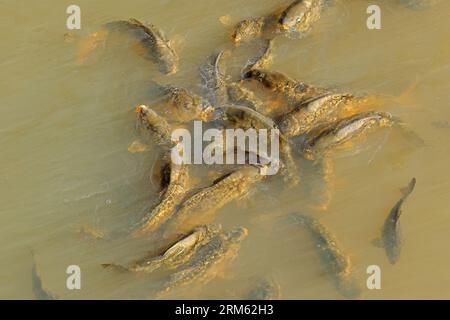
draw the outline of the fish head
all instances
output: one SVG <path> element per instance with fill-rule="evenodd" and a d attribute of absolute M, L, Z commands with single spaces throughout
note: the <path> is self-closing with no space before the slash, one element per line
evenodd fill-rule
<path fill-rule="evenodd" d="M 244 20 L 238 23 L 235 27 L 231 37 L 233 41 L 236 45 L 240 44 L 241 42 L 250 40 L 255 37 L 256 37 L 261 33 L 262 25 L 261 19 L 250 19 L 248 20 Z"/>
<path fill-rule="evenodd" d="M 292 31 L 296 30 L 298 26 L 304 23 L 307 14 L 311 8 L 312 4 L 312 0 L 298 0 L 291 6 L 287 10 L 283 12 L 278 21 L 279 26 L 282 31 Z"/>

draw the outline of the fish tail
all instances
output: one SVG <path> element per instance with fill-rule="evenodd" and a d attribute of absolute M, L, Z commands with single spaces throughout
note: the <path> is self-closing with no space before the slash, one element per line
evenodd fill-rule
<path fill-rule="evenodd" d="M 400 190 L 402 194 L 403 198 L 404 199 L 405 199 L 411 194 L 415 187 L 416 183 L 416 178 L 414 177 L 405 188 L 401 188 Z"/>

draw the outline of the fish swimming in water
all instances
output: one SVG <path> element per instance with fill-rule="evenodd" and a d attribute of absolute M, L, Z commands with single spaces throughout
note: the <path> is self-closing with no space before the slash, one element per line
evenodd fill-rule
<path fill-rule="evenodd" d="M 276 18 L 273 14 L 269 16 L 266 16 L 257 18 L 247 19 L 241 21 L 235 25 L 231 38 L 233 42 L 237 44 L 260 38 L 273 38 L 276 24 Z"/>
<path fill-rule="evenodd" d="M 357 298 L 360 294 L 360 289 L 352 273 L 351 263 L 349 258 L 342 250 L 339 246 L 337 240 L 319 220 L 309 216 L 297 214 L 290 214 L 291 218 L 305 227 L 314 243 L 316 249 L 320 258 L 322 265 L 333 281 L 339 293 L 348 298 Z"/>
<path fill-rule="evenodd" d="M 227 102 L 226 81 L 225 73 L 221 67 L 222 61 L 225 51 L 221 50 L 216 54 L 211 55 L 208 59 L 206 64 L 200 68 L 200 72 L 202 80 L 202 83 L 205 88 L 207 92 L 206 97 L 210 104 L 216 106 L 221 106 Z"/>
<path fill-rule="evenodd" d="M 325 4 L 325 0 L 295 0 L 282 12 L 278 20 L 279 28 L 282 32 L 294 33 L 303 34 L 310 30 L 315 22 L 319 20 L 322 10 Z"/>
<path fill-rule="evenodd" d="M 382 235 L 381 239 L 375 240 L 374 244 L 384 248 L 389 261 L 391 264 L 395 264 L 398 260 L 401 252 L 402 242 L 399 221 L 402 211 L 402 207 L 404 203 L 409 196 L 413 191 L 415 187 L 416 183 L 416 179 L 414 177 L 410 182 L 406 188 L 402 189 L 402 196 L 396 204 L 391 210 L 389 214 L 384 223 L 382 231 Z"/>
<path fill-rule="evenodd" d="M 265 16 L 240 21 L 234 28 L 232 35 L 232 41 L 236 44 L 260 38 L 265 39 L 273 39 L 279 34 L 286 34 L 284 35 L 297 34 L 301 35 L 311 30 L 313 24 L 319 20 L 323 8 L 324 8 L 326 0 L 296 0 L 286 8 L 274 12 Z"/>
<path fill-rule="evenodd" d="M 240 227 L 227 232 L 223 231 L 214 236 L 205 244 L 197 250 L 192 258 L 186 263 L 181 266 L 173 273 L 170 276 L 162 291 L 157 294 L 157 298 L 163 296 L 175 288 L 188 285 L 195 281 L 198 281 L 204 284 L 208 282 L 219 275 L 223 266 L 232 262 L 237 256 L 242 243 L 248 237 L 248 229 Z"/>
<path fill-rule="evenodd" d="M 345 110 L 346 102 L 353 98 L 353 96 L 349 94 L 327 94 L 312 98 L 311 97 L 310 101 L 306 101 L 287 114 L 283 115 L 277 120 L 279 128 L 286 137 L 292 137 L 304 134 L 324 123 L 331 123 L 337 120 L 342 115 Z"/>
<path fill-rule="evenodd" d="M 44 288 L 42 282 L 41 278 L 38 272 L 34 254 L 34 253 L 31 249 L 32 263 L 32 288 L 35 298 L 39 300 L 57 300 L 58 298 L 57 296 Z"/>
<path fill-rule="evenodd" d="M 157 144 L 167 147 L 171 147 L 175 144 L 171 139 L 171 129 L 166 119 L 162 117 L 146 105 L 141 105 L 136 108 L 136 113 L 138 113 L 140 123 L 150 130 L 156 135 L 155 139 Z"/>
<path fill-rule="evenodd" d="M 169 238 L 175 234 L 184 233 L 199 225 L 210 223 L 217 211 L 224 206 L 234 200 L 243 197 L 248 194 L 251 187 L 256 183 L 264 179 L 265 176 L 260 173 L 260 169 L 255 166 L 249 165 L 227 174 L 216 180 L 212 185 L 201 190 L 185 200 L 162 228 L 164 229 L 164 237 Z"/>
<path fill-rule="evenodd" d="M 170 219 L 176 209 L 187 193 L 189 186 L 189 174 L 188 167 L 183 164 L 176 164 L 172 162 L 170 164 L 170 182 L 165 190 L 160 202 L 132 228 L 132 237 L 138 237 L 153 232 L 165 222 Z M 165 156 L 170 157 L 170 154 Z M 165 169 L 169 171 L 169 168 Z"/>
<path fill-rule="evenodd" d="M 111 267 L 119 271 L 138 272 L 150 273 L 158 269 L 163 268 L 167 270 L 172 270 L 189 261 L 196 251 L 196 250 L 207 242 L 221 231 L 221 225 L 204 225 L 196 228 L 190 233 L 164 251 L 163 255 L 147 257 L 132 264 L 128 267 L 114 264 L 102 264 L 103 267 L 107 268 Z"/>
<path fill-rule="evenodd" d="M 227 92 L 229 101 L 233 104 L 245 106 L 255 110 L 256 111 L 260 112 L 262 108 L 263 102 L 257 98 L 253 91 L 247 89 L 247 88 L 243 87 L 241 83 L 237 82 L 234 82 L 227 85 Z"/>
<path fill-rule="evenodd" d="M 85 59 L 88 54 L 97 47 L 99 43 L 104 42 L 110 33 L 117 33 L 126 35 L 131 37 L 135 40 L 139 50 L 139 54 L 144 58 L 153 62 L 158 66 L 160 72 L 164 74 L 171 74 L 176 73 L 179 59 L 170 42 L 166 38 L 163 32 L 158 28 L 151 24 L 146 25 L 134 18 L 127 20 L 114 21 L 107 23 L 103 26 L 103 30 L 92 34 L 86 39 L 82 43 L 80 58 Z"/>
<path fill-rule="evenodd" d="M 428 8 L 439 3 L 440 2 L 442 2 L 442 0 L 398 0 L 401 4 L 411 9 L 423 9 Z"/>
<path fill-rule="evenodd" d="M 263 40 L 259 50 L 261 52 L 255 57 L 249 59 L 244 67 L 241 72 L 241 78 L 248 72 L 252 69 L 263 69 L 268 67 L 273 59 L 273 55 L 274 39 L 267 39 Z"/>
<path fill-rule="evenodd" d="M 317 128 L 316 132 L 311 132 L 304 140 L 302 144 L 301 150 L 305 158 L 311 160 L 315 160 L 319 154 L 322 155 L 334 148 L 348 141 L 353 138 L 355 138 L 375 127 L 381 128 L 386 127 L 392 127 L 395 123 L 394 119 L 390 113 L 372 111 L 370 112 L 363 112 L 347 118 L 339 120 L 333 124 L 328 124 L 322 127 Z"/>
<path fill-rule="evenodd" d="M 163 157 L 164 162 L 161 173 L 161 185 L 163 192 L 161 197 L 161 201 L 132 228 L 132 236 L 135 237 L 150 233 L 156 229 L 169 218 L 174 211 L 177 205 L 181 202 L 188 190 L 189 186 L 189 174 L 188 167 L 184 164 L 177 164 L 171 161 L 171 149 L 168 149 Z M 164 118 L 160 117 L 152 110 L 145 105 L 141 105 L 136 109 L 141 120 L 145 124 L 147 128 L 151 129 L 157 136 L 159 144 L 171 148 L 177 147 L 177 142 L 171 140 L 171 128 Z"/>

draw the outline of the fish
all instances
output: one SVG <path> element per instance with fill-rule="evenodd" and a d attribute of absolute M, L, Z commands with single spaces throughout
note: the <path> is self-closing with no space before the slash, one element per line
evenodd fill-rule
<path fill-rule="evenodd" d="M 179 207 L 175 214 L 172 216 L 162 228 L 164 229 L 163 237 L 169 239 L 174 235 L 187 232 L 198 225 L 210 223 L 217 211 L 224 206 L 232 201 L 247 195 L 251 187 L 256 183 L 264 179 L 264 175 L 260 174 L 260 170 L 255 166 L 248 165 L 226 174 L 215 181 L 208 187 L 202 189 L 186 199 Z"/>
<path fill-rule="evenodd" d="M 315 160 L 318 155 L 322 155 L 336 147 L 343 144 L 348 141 L 359 136 L 368 131 L 376 127 L 380 128 L 387 127 L 391 127 L 396 123 L 393 117 L 390 113 L 384 112 L 371 111 L 369 112 L 363 112 L 337 121 L 337 122 L 320 127 L 310 133 L 301 144 L 301 151 L 304 157 L 309 160 Z"/>
<path fill-rule="evenodd" d="M 325 4 L 325 0 L 295 0 L 282 12 L 278 20 L 278 24 L 280 32 L 289 33 L 305 33 L 309 31 L 312 27 L 314 23 L 320 19 L 321 12 Z"/>
<path fill-rule="evenodd" d="M 263 69 L 251 69 L 243 75 L 243 79 L 248 81 L 252 80 L 262 84 L 263 87 L 277 94 L 280 94 L 286 98 L 290 103 L 299 104 L 314 97 L 322 95 L 328 92 L 327 89 L 315 87 L 293 79 L 279 72 L 271 71 Z"/>
<path fill-rule="evenodd" d="M 322 266 L 332 280 L 338 292 L 342 295 L 351 299 L 356 298 L 360 295 L 361 291 L 352 272 L 351 262 L 349 258 L 346 254 L 340 247 L 335 236 L 318 220 L 310 216 L 299 214 L 291 214 L 290 217 L 295 221 L 303 226 L 308 232 L 313 242 L 321 261 Z"/>
<path fill-rule="evenodd" d="M 223 231 L 210 239 L 207 243 L 197 250 L 193 257 L 186 263 L 179 267 L 175 272 L 171 274 L 163 289 L 157 295 L 158 298 L 162 297 L 175 288 L 191 284 L 195 281 L 204 284 L 216 277 L 222 271 L 220 267 L 230 263 L 237 257 L 243 241 L 248 237 L 248 229 L 243 227 L 239 227 L 228 231 Z"/>
<path fill-rule="evenodd" d="M 384 248 L 389 261 L 393 265 L 397 262 L 400 256 L 401 252 L 402 244 L 402 240 L 399 222 L 400 217 L 402 213 L 402 207 L 404 203 L 413 191 L 415 187 L 416 183 L 416 178 L 412 178 L 407 187 L 401 190 L 402 194 L 400 199 L 391 210 L 389 214 L 384 223 L 382 230 L 382 238 L 374 241 L 374 245 Z"/>
<path fill-rule="evenodd" d="M 258 18 L 246 19 L 239 22 L 235 26 L 231 36 L 232 40 L 235 44 L 239 44 L 243 42 L 247 42 L 254 39 L 262 37 L 271 19 L 264 17 L 260 17 Z"/>
<path fill-rule="evenodd" d="M 140 46 L 140 55 L 146 59 L 155 63 L 158 67 L 160 72 L 167 75 L 177 73 L 179 57 L 173 48 L 170 42 L 165 36 L 162 30 L 151 24 L 144 24 L 137 19 L 131 18 L 132 19 L 113 21 L 104 25 L 104 29 L 108 32 L 116 32 L 128 35 L 134 38 Z"/>
<path fill-rule="evenodd" d="M 32 278 L 32 287 L 33 293 L 36 299 L 39 300 L 56 300 L 59 298 L 55 294 L 49 291 L 43 287 L 42 281 L 38 271 L 35 259 L 34 253 L 31 249 L 32 263 L 32 272 L 31 270 Z"/>
<path fill-rule="evenodd" d="M 244 67 L 241 72 L 241 77 L 252 69 L 260 69 L 267 68 L 271 63 L 273 59 L 274 41 L 273 39 L 262 39 L 262 44 L 259 49 L 260 53 L 255 57 L 250 58 Z"/>
<path fill-rule="evenodd" d="M 246 88 L 239 82 L 234 82 L 227 85 L 227 89 L 228 99 L 230 103 L 234 105 L 238 105 L 250 108 L 266 116 L 267 114 L 264 113 L 264 103 L 256 96 L 254 92 Z"/>
<path fill-rule="evenodd" d="M 283 115 L 277 119 L 278 126 L 281 132 L 288 138 L 298 136 L 307 133 L 313 129 L 325 123 L 331 123 L 339 119 L 346 109 L 346 103 L 352 99 L 354 95 L 348 94 L 326 94 L 311 98 L 309 101 L 306 101 L 299 105 L 293 110 L 287 114 Z"/>
<path fill-rule="evenodd" d="M 198 249 L 221 231 L 221 225 L 211 224 L 213 225 L 203 225 L 198 227 L 169 247 L 162 255 L 147 257 L 139 261 L 132 263 L 131 266 L 127 267 L 115 264 L 102 264 L 103 267 L 107 268 L 111 267 L 119 271 L 137 272 L 150 273 L 158 269 L 164 268 L 166 270 L 172 270 L 189 261 Z"/>
<path fill-rule="evenodd" d="M 188 166 L 184 164 L 176 164 L 170 161 L 170 167 L 166 167 L 165 170 L 170 170 L 170 181 L 164 192 L 160 202 L 136 224 L 130 229 L 131 237 L 133 238 L 145 235 L 153 232 L 172 217 L 177 207 L 181 202 L 189 190 L 189 173 Z M 170 152 L 165 156 L 170 158 Z"/>
<path fill-rule="evenodd" d="M 171 138 L 171 128 L 166 119 L 159 115 L 153 110 L 149 107 L 145 105 L 140 105 L 136 108 L 136 112 L 138 115 L 140 123 L 144 125 L 146 129 L 152 131 L 155 135 L 155 140 L 158 145 L 170 148 L 174 146 L 174 143 Z"/>
<path fill-rule="evenodd" d="M 263 278 L 258 280 L 257 284 L 249 291 L 245 298 L 247 300 L 277 300 L 281 299 L 280 285 L 272 278 Z"/>
<path fill-rule="evenodd" d="M 216 119 L 217 115 L 217 110 L 200 96 L 197 95 L 184 88 L 183 88 L 170 85 L 166 87 L 166 94 L 168 101 L 174 112 L 178 121 L 184 122 L 188 122 L 194 120 L 210 121 Z"/>
<path fill-rule="evenodd" d="M 225 73 L 220 66 L 225 52 L 223 49 L 216 54 L 209 56 L 206 64 L 200 68 L 200 72 L 202 80 L 203 85 L 207 91 L 206 97 L 210 104 L 216 106 L 221 106 L 227 102 L 226 81 Z"/>
<path fill-rule="evenodd" d="M 441 0 L 398 0 L 399 3 L 407 7 L 408 8 L 415 10 L 420 9 L 424 9 L 429 8 L 443 1 Z"/>

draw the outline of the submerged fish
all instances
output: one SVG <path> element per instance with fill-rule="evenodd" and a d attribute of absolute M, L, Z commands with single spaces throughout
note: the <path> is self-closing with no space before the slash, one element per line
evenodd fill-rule
<path fill-rule="evenodd" d="M 166 92 L 169 102 L 173 109 L 178 121 L 186 122 L 190 121 L 195 120 L 209 121 L 214 119 L 216 115 L 215 108 L 212 106 L 201 97 L 197 95 L 192 93 L 186 89 L 173 86 L 166 86 Z"/>
<path fill-rule="evenodd" d="M 144 58 L 152 61 L 158 65 L 159 71 L 165 74 L 172 74 L 176 72 L 179 58 L 162 31 L 152 24 L 145 25 L 136 19 L 130 19 L 126 21 L 125 20 L 109 22 L 104 27 L 109 32 L 117 32 L 124 33 L 133 37 L 137 41 L 141 48 L 140 53 Z"/>
<path fill-rule="evenodd" d="M 290 103 L 299 104 L 307 100 L 327 93 L 327 90 L 321 88 L 317 88 L 302 82 L 292 79 L 281 73 L 262 69 L 252 69 L 243 75 L 244 79 L 257 81 L 263 85 L 267 89 L 275 93 L 283 95 Z"/>
<path fill-rule="evenodd" d="M 221 61 L 224 54 L 223 50 L 215 54 L 211 55 L 208 59 L 206 64 L 200 68 L 200 72 L 203 86 L 207 89 L 207 98 L 211 105 L 217 106 L 221 106 L 227 102 L 226 86 L 226 82 L 225 75 L 221 67 Z"/>
<path fill-rule="evenodd" d="M 391 114 L 384 112 L 365 112 L 340 120 L 335 123 L 326 125 L 309 134 L 302 143 L 302 150 L 304 157 L 310 160 L 315 160 L 318 154 L 323 154 L 335 147 L 341 145 L 353 138 L 355 138 L 375 127 L 390 127 L 394 125 L 394 120 Z"/>
<path fill-rule="evenodd" d="M 140 122 L 148 129 L 152 131 L 156 135 L 155 139 L 158 144 L 167 147 L 172 147 L 174 144 L 171 139 L 171 128 L 166 119 L 157 114 L 157 113 L 147 106 L 141 105 L 136 108 L 136 112 L 138 113 Z"/>
<path fill-rule="evenodd" d="M 200 247 L 209 241 L 211 238 L 219 233 L 221 229 L 221 225 L 206 225 L 204 226 L 200 226 L 196 228 L 189 234 L 178 241 L 165 251 L 162 255 L 149 257 L 134 263 L 130 267 L 125 267 L 114 264 L 103 264 L 102 267 L 112 267 L 120 271 L 139 272 L 150 273 L 157 269 L 162 268 L 169 270 L 174 269 L 185 263 L 187 263 L 198 249 Z"/>
<path fill-rule="evenodd" d="M 343 112 L 346 106 L 346 102 L 353 98 L 353 96 L 349 94 L 325 94 L 311 99 L 311 101 L 306 101 L 287 114 L 280 117 L 278 121 L 281 132 L 287 137 L 292 137 L 304 134 L 324 123 L 330 123 L 336 121 Z"/>
<path fill-rule="evenodd" d="M 274 279 L 270 278 L 262 278 L 258 282 L 248 293 L 245 299 L 250 300 L 277 300 L 281 298 L 280 287 L 278 283 Z"/>
<path fill-rule="evenodd" d="M 165 229 L 164 236 L 168 238 L 175 234 L 183 234 L 198 225 L 209 223 L 213 219 L 216 212 L 218 210 L 230 202 L 246 195 L 249 191 L 252 185 L 262 180 L 265 176 L 261 174 L 259 168 L 252 166 L 246 166 L 223 176 L 214 182 L 212 185 L 201 190 L 185 200 L 176 212 L 163 227 Z"/>
<path fill-rule="evenodd" d="M 402 211 L 402 207 L 404 203 L 414 189 L 416 184 L 416 180 L 414 177 L 410 182 L 406 188 L 402 189 L 402 196 L 396 204 L 391 210 L 384 224 L 382 231 L 382 238 L 375 241 L 375 244 L 384 248 L 389 261 L 391 264 L 395 264 L 398 260 L 401 252 L 401 247 L 402 245 L 400 228 L 399 221 Z"/>
<path fill-rule="evenodd" d="M 33 250 L 32 252 L 31 250 L 32 262 L 32 288 L 35 298 L 39 300 L 57 300 L 58 298 L 57 296 L 44 288 L 42 282 L 41 278 L 38 272 L 36 263 Z"/>
<path fill-rule="evenodd" d="M 246 228 L 240 227 L 227 232 L 221 232 L 210 239 L 206 244 L 199 248 L 188 262 L 179 267 L 177 271 L 170 275 L 163 291 L 158 296 L 160 297 L 175 288 L 190 284 L 195 281 L 199 281 L 205 283 L 211 280 L 215 277 L 222 271 L 219 267 L 234 260 L 237 256 L 243 240 L 247 239 L 248 231 Z"/>
<path fill-rule="evenodd" d="M 327 228 L 316 219 L 309 216 L 294 214 L 290 216 L 304 226 L 309 233 L 313 241 L 324 268 L 332 279 L 339 293 L 348 298 L 357 298 L 360 294 L 360 290 L 353 276 L 349 257 L 343 252 L 334 236 L 327 230 Z"/>
<path fill-rule="evenodd" d="M 278 20 L 279 29 L 285 32 L 296 33 L 304 33 L 310 30 L 315 22 L 320 19 L 321 12 L 325 4 L 325 0 L 295 0 L 282 12 Z"/>
<path fill-rule="evenodd" d="M 172 216 L 176 208 L 185 196 L 188 190 L 189 176 L 188 166 L 181 164 L 180 165 L 170 162 L 170 167 L 166 167 L 165 171 L 170 169 L 170 173 L 164 173 L 170 175 L 170 181 L 158 205 L 154 208 L 140 220 L 140 222 L 133 227 L 132 236 L 133 237 L 141 236 L 152 232 L 157 229 Z M 170 158 L 170 155 L 166 156 Z"/>
<path fill-rule="evenodd" d="M 246 42 L 258 38 L 262 37 L 267 34 L 271 26 L 275 24 L 273 22 L 275 17 L 270 16 L 268 17 L 262 17 L 250 19 L 246 19 L 241 21 L 235 26 L 231 37 L 234 43 L 238 44 L 242 42 Z"/>
<path fill-rule="evenodd" d="M 241 77 L 252 69 L 260 69 L 267 68 L 271 62 L 273 58 L 273 52 L 274 40 L 270 39 L 266 39 L 261 42 L 263 43 L 259 51 L 261 52 L 257 56 L 250 59 L 249 59 L 241 72 Z"/>

